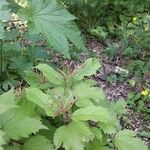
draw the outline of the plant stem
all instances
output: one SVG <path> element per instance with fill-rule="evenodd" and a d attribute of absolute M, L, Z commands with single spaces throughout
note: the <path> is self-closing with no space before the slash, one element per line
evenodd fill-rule
<path fill-rule="evenodd" d="M 11 142 L 14 143 L 21 145 L 25 144 L 24 143 L 18 140 L 11 139 Z"/>
<path fill-rule="evenodd" d="M 3 54 L 2 43 L 3 45 L 2 40 L 0 40 L 0 77 L 2 74 L 2 70 L 3 66 L 2 68 L 3 64 Z"/>

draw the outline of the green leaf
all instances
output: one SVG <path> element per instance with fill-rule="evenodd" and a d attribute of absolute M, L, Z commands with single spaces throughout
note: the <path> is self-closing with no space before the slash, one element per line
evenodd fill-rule
<path fill-rule="evenodd" d="M 48 121 L 46 117 L 45 119 L 42 120 L 43 124 L 48 128 L 48 130 L 46 129 L 40 130 L 38 133 L 38 135 L 44 136 L 46 138 L 50 140 L 53 139 L 54 135 L 55 132 L 58 127 L 56 126 L 58 125 L 54 126 L 56 125 L 53 125 L 58 123 L 57 122 L 55 119 L 54 124 L 52 125 L 49 120 Z M 49 133 L 48 131 L 49 129 Z"/>
<path fill-rule="evenodd" d="M 15 143 L 8 145 L 4 146 L 4 150 L 22 150 L 22 145 L 16 144 Z"/>
<path fill-rule="evenodd" d="M 56 71 L 50 66 L 46 64 L 40 64 L 37 66 L 35 67 L 40 70 L 43 74 L 49 81 L 50 82 L 57 85 L 62 85 L 64 83 L 64 79 L 62 75 L 58 72 Z"/>
<path fill-rule="evenodd" d="M 16 0 L 7 0 L 9 4 L 9 6 L 14 13 L 17 13 L 18 11 L 21 7 L 17 2 L 14 1 Z"/>
<path fill-rule="evenodd" d="M 1 95 L 0 96 L 0 114 L 3 113 L 9 109 L 16 107 L 17 107 L 14 103 L 15 96 L 13 90 L 13 89 Z"/>
<path fill-rule="evenodd" d="M 105 134 L 115 134 L 118 128 L 120 129 L 122 129 L 118 127 L 120 127 L 119 124 L 115 124 L 114 126 L 114 123 L 100 123 L 100 127 L 103 131 Z"/>
<path fill-rule="evenodd" d="M 35 133 L 41 129 L 48 129 L 43 125 L 42 125 L 41 121 L 37 119 L 28 117 L 22 114 L 21 111 L 15 110 L 10 110 L 0 115 L 0 126 L 5 133 L 8 138 L 9 136 L 9 138 L 18 140 L 18 139 L 23 137 L 27 138 L 31 133 Z"/>
<path fill-rule="evenodd" d="M 95 140 L 91 142 L 87 145 L 87 149 L 85 150 L 112 150 L 106 146 L 105 146 L 100 142 L 101 141 Z"/>
<path fill-rule="evenodd" d="M 61 144 L 66 150 L 84 150 L 84 143 L 86 142 L 90 142 L 88 141 L 93 139 L 93 135 L 89 129 L 84 123 L 78 122 L 73 122 L 68 125 L 64 126 L 63 126 L 57 129 L 54 135 L 54 142 L 56 149 L 60 148 Z"/>
<path fill-rule="evenodd" d="M 100 102 L 105 100 L 106 98 L 106 97 L 105 93 L 102 91 L 103 90 L 97 87 L 90 87 L 92 86 L 88 83 L 84 81 L 85 82 L 81 82 L 74 87 L 73 90 L 74 95 L 77 99 L 82 100 L 80 99 L 84 100 L 89 99 L 97 101 L 95 102 Z"/>
<path fill-rule="evenodd" d="M 119 150 L 148 150 L 147 146 L 146 145 L 143 141 L 137 138 L 135 138 L 136 134 L 134 131 L 128 130 L 124 130 L 119 132 L 118 132 L 115 137 L 114 139 L 114 143 L 115 145 L 118 149 Z"/>
<path fill-rule="evenodd" d="M 105 123 L 109 122 L 113 122 L 112 121 L 111 115 L 107 109 L 101 106 L 87 106 L 89 107 L 81 108 L 77 110 L 73 113 L 71 118 L 75 121 L 79 121 L 80 120 L 85 121 L 90 120 L 94 121 L 98 122 L 96 121 L 107 122 Z"/>
<path fill-rule="evenodd" d="M 4 32 L 5 38 L 3 39 L 8 40 L 13 40 L 17 38 L 18 35 L 19 37 L 19 30 L 17 29 L 13 29 L 15 30 L 9 30 L 11 31 L 5 30 Z M 11 48 L 12 48 L 12 47 L 11 46 Z"/>
<path fill-rule="evenodd" d="M 85 99 L 81 99 L 77 100 L 75 104 L 77 105 L 75 106 L 82 107 L 86 107 L 94 105 L 93 104 L 91 100 L 86 98 Z"/>
<path fill-rule="evenodd" d="M 103 136 L 102 131 L 100 128 L 93 127 L 92 129 L 91 127 L 91 130 L 93 134 L 98 140 L 102 141 Z"/>
<path fill-rule="evenodd" d="M 0 21 L 4 21 L 3 22 L 7 21 L 11 19 L 11 10 L 9 8 L 9 3 L 5 0 L 1 0 L 0 3 Z"/>
<path fill-rule="evenodd" d="M 38 87 L 40 85 L 40 81 L 37 75 L 34 71 L 30 70 L 28 70 L 24 73 L 26 73 L 25 77 L 24 77 L 26 81 L 30 86 L 34 87 Z"/>
<path fill-rule="evenodd" d="M 4 37 L 4 27 L 2 22 L 0 20 L 0 39 L 3 39 Z"/>
<path fill-rule="evenodd" d="M 86 60 L 79 68 L 75 69 L 72 75 L 74 80 L 81 80 L 86 76 L 88 76 L 96 74 L 97 68 L 98 70 L 101 66 L 98 60 L 99 59 L 94 58 L 90 58 Z"/>
<path fill-rule="evenodd" d="M 31 0 L 29 1 L 28 2 L 28 6 L 20 12 L 20 16 L 29 22 L 32 32 L 37 33 L 42 33 L 52 47 L 65 56 L 65 57 L 70 58 L 69 51 L 69 44 L 68 40 L 74 43 L 77 48 L 81 49 L 85 49 L 84 43 L 80 35 L 80 32 L 76 25 L 75 25 L 71 22 L 76 18 L 70 14 L 67 10 L 57 4 L 56 0 Z"/>
<path fill-rule="evenodd" d="M 44 109 L 47 115 L 49 116 L 53 116 L 53 111 L 51 109 L 52 100 L 48 95 L 44 93 L 40 90 L 36 88 L 28 88 L 27 87 L 26 92 L 27 99 L 33 102 L 43 109 Z"/>
<path fill-rule="evenodd" d="M 43 116 L 43 109 L 42 109 L 34 103 L 31 101 L 27 100 L 27 98 L 26 97 L 23 97 L 19 98 L 17 105 L 18 105 L 20 109 L 23 114 L 32 118 L 36 117 L 37 119 L 39 116 L 39 119 L 42 114 Z"/>
<path fill-rule="evenodd" d="M 58 86 L 54 88 L 48 90 L 48 92 L 52 97 L 53 95 L 53 98 L 58 100 L 58 98 L 62 97 L 60 98 L 64 97 L 65 91 L 65 87 L 63 86 Z M 69 92 L 69 91 L 68 90 L 68 92 Z"/>
<path fill-rule="evenodd" d="M 4 150 L 3 149 L 1 146 L 4 144 L 5 144 L 5 142 L 3 136 L 4 138 L 4 134 L 0 129 L 0 150 Z"/>
<path fill-rule="evenodd" d="M 121 115 L 125 113 L 126 112 L 126 108 L 127 104 L 125 101 L 126 100 L 118 100 L 117 102 L 113 102 L 110 104 L 114 112 L 116 112 L 116 114 L 120 116 Z"/>
<path fill-rule="evenodd" d="M 34 65 L 32 63 L 28 62 L 27 58 L 26 58 L 22 56 L 18 56 L 16 57 L 12 57 L 11 60 L 12 61 L 9 67 L 9 68 L 13 69 L 17 69 L 23 71 L 28 69 L 32 67 Z"/>
<path fill-rule="evenodd" d="M 48 139 L 47 139 L 43 136 L 36 136 L 32 137 L 28 140 L 27 141 L 23 146 L 23 149 L 21 150 L 54 150 L 53 146 Z"/>

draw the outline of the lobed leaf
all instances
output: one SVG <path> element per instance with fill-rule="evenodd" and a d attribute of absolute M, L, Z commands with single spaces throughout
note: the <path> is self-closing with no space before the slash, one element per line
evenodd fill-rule
<path fill-rule="evenodd" d="M 89 143 L 86 150 L 113 150 L 111 149 L 107 146 L 101 145 L 103 144 L 98 141 L 94 140 L 93 142 Z"/>
<path fill-rule="evenodd" d="M 55 0 L 30 0 L 29 2 L 28 0 L 28 5 L 26 8 L 22 8 L 22 10 L 19 15 L 23 18 L 28 21 L 30 26 L 33 33 L 42 33 L 52 47 L 59 52 L 65 56 L 65 57 L 70 58 L 69 49 L 69 44 L 68 40 L 74 43 L 77 48 L 82 49 L 86 49 L 84 45 L 84 43 L 80 35 L 80 32 L 76 25 L 71 21 L 75 19 L 75 17 L 71 15 L 68 11 L 59 5 L 58 4 Z"/>
<path fill-rule="evenodd" d="M 103 137 L 103 134 L 101 129 L 99 128 L 94 127 L 92 128 L 91 129 L 91 130 L 93 134 L 98 140 L 102 141 Z"/>
<path fill-rule="evenodd" d="M 35 133 L 41 129 L 48 129 L 43 125 L 42 125 L 41 121 L 37 119 L 33 118 L 31 118 L 22 114 L 21 111 L 15 110 L 10 110 L 0 115 L 0 125 L 5 134 L 8 138 L 15 139 L 17 140 L 23 137 L 25 138 L 30 137 L 28 136 L 32 133 Z"/>
<path fill-rule="evenodd" d="M 15 98 L 15 96 L 13 90 L 13 89 L 1 95 L 0 96 L 0 114 L 3 113 L 9 109 L 16 107 L 17 107 L 14 102 Z"/>
<path fill-rule="evenodd" d="M 23 146 L 22 150 L 54 150 L 53 146 L 50 141 L 43 136 L 42 136 L 38 135 L 40 136 L 35 136 L 28 139 Z"/>
<path fill-rule="evenodd" d="M 66 150 L 84 150 L 84 143 L 89 141 L 93 139 L 93 135 L 86 125 L 84 123 L 80 122 L 73 122 L 68 125 L 64 126 L 63 126 L 57 129 L 54 135 L 54 142 L 56 149 L 60 148 L 61 144 Z"/>
<path fill-rule="evenodd" d="M 125 130 L 118 132 L 115 137 L 114 142 L 114 143 L 118 149 L 119 150 L 148 150 L 147 146 L 145 145 L 143 141 L 137 138 L 135 138 L 136 134 L 136 132 L 129 130 Z"/>

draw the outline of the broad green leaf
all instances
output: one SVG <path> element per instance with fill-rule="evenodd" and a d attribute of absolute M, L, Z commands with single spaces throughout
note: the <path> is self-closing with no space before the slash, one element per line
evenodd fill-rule
<path fill-rule="evenodd" d="M 35 137 L 31 137 L 28 141 L 27 139 L 27 143 L 26 141 L 24 145 L 23 144 L 23 149 L 21 150 L 54 150 L 53 146 L 50 141 L 43 136 L 33 136 Z"/>
<path fill-rule="evenodd" d="M 115 145 L 118 149 L 119 150 L 148 150 L 147 146 L 146 145 L 143 141 L 137 138 L 135 138 L 136 134 L 134 131 L 128 130 L 124 130 L 119 132 L 118 132 L 115 137 L 114 139 L 114 143 Z"/>
<path fill-rule="evenodd" d="M 37 119 L 28 117 L 22 114 L 21 111 L 15 110 L 10 110 L 0 115 L 0 126 L 5 133 L 5 135 L 9 138 L 18 140 L 18 139 L 23 137 L 28 138 L 31 133 L 35 133 L 41 129 L 48 129 L 43 125 L 42 125 L 41 121 Z"/>
<path fill-rule="evenodd" d="M 9 8 L 9 3 L 5 0 L 1 0 L 0 3 L 0 21 L 4 21 L 3 22 L 7 21 L 11 19 L 11 10 Z"/>
<path fill-rule="evenodd" d="M 14 41 L 16 42 L 5 42 L 7 43 L 3 42 L 3 49 L 5 53 L 6 56 L 12 58 L 13 55 L 14 57 L 14 54 L 19 53 L 25 50 L 24 49 L 22 46 L 21 46 L 19 41 Z"/>
<path fill-rule="evenodd" d="M 28 62 L 28 59 L 22 56 L 15 56 L 17 57 L 12 57 L 11 60 L 12 61 L 9 67 L 9 68 L 14 69 L 18 69 L 20 71 L 24 71 L 32 67 L 34 65 L 32 63 Z"/>
<path fill-rule="evenodd" d="M 65 57 L 70 58 L 69 51 L 69 44 L 68 40 L 74 43 L 77 48 L 81 49 L 85 49 L 84 43 L 80 35 L 80 32 L 76 25 L 71 21 L 75 19 L 75 17 L 70 14 L 67 10 L 57 4 L 56 0 L 29 0 L 28 3 L 27 7 L 21 10 L 19 15 L 23 18 L 29 22 L 29 26 L 31 27 L 31 31 L 34 33 L 42 33 L 52 47 L 65 56 Z"/>
<path fill-rule="evenodd" d="M 92 149 L 97 150 L 111 150 L 109 147 L 105 146 L 93 145 L 92 144 L 91 149 L 89 148 L 88 150 L 94 150 Z"/>
<path fill-rule="evenodd" d="M 106 97 L 105 93 L 102 91 L 103 90 L 97 87 L 93 87 L 88 84 L 90 83 L 82 82 L 78 84 L 73 88 L 73 91 L 74 95 L 77 99 L 81 100 L 82 98 L 83 100 L 88 99 L 95 100 L 96 102 L 100 102 L 105 100 L 106 98 Z"/>
<path fill-rule="evenodd" d="M 11 31 L 5 30 L 4 33 L 5 38 L 3 39 L 8 40 L 13 40 L 17 38 L 18 35 L 19 37 L 19 30 L 17 29 L 13 29 L 15 30 L 9 30 Z M 11 46 L 11 48 L 12 48 L 12 47 Z"/>
<path fill-rule="evenodd" d="M 11 90 L 7 92 L 2 94 L 1 96 L 0 94 L 0 100 L 1 102 L 5 102 L 8 103 L 6 102 L 14 103 L 15 95 L 13 91 L 13 89 L 11 89 Z"/>
<path fill-rule="evenodd" d="M 64 83 L 64 79 L 62 75 L 58 72 L 56 71 L 50 66 L 46 64 L 40 64 L 37 66 L 35 67 L 40 70 L 43 74 L 49 81 L 50 82 L 57 85 L 62 85 Z"/>
<path fill-rule="evenodd" d="M 99 140 L 102 141 L 103 135 L 102 130 L 99 128 L 94 127 L 90 129 L 95 137 Z"/>
<path fill-rule="evenodd" d="M 116 133 L 116 132 L 118 128 L 120 129 L 122 129 L 118 127 L 120 127 L 119 124 L 116 123 L 115 125 L 112 123 L 100 123 L 100 127 L 103 131 L 105 134 L 112 134 Z"/>
<path fill-rule="evenodd" d="M 84 143 L 86 142 L 90 142 L 88 141 L 93 139 L 93 135 L 89 129 L 84 123 L 78 122 L 73 122 L 68 125 L 64 126 L 63 126 L 57 129 L 54 135 L 54 142 L 56 149 L 60 148 L 61 144 L 66 150 L 84 150 Z"/>
<path fill-rule="evenodd" d="M 56 98 L 54 99 L 57 99 L 57 101 L 60 96 L 61 98 L 64 97 L 65 93 L 65 89 L 64 88 L 66 87 L 62 86 L 58 86 L 52 89 L 49 89 L 48 92 L 50 95 L 54 95 L 52 96 Z"/>
<path fill-rule="evenodd" d="M 86 99 L 83 99 L 77 100 L 75 104 L 77 105 L 75 106 L 82 107 L 86 107 L 94 105 L 90 99 L 84 98 Z"/>
<path fill-rule="evenodd" d="M 13 89 L 1 95 L 0 96 L 0 114 L 5 112 L 6 111 L 11 108 L 18 107 L 14 104 L 15 96 L 13 90 Z"/>
<path fill-rule="evenodd" d="M 48 128 L 48 130 L 46 129 L 40 130 L 38 133 L 38 135 L 44 136 L 46 138 L 50 140 L 52 140 L 54 136 L 54 134 L 56 130 L 58 127 L 55 126 L 51 124 L 49 120 L 48 121 L 46 117 L 45 119 L 42 120 L 43 124 Z M 49 129 L 49 133 L 48 131 Z"/>
<path fill-rule="evenodd" d="M 18 105 L 20 109 L 23 114 L 32 118 L 36 117 L 37 119 L 39 117 L 40 119 L 41 115 L 43 115 L 44 112 L 42 108 L 38 107 L 36 104 L 31 101 L 29 101 L 25 96 L 20 98 L 19 99 L 17 105 Z"/>
<path fill-rule="evenodd" d="M 126 108 L 127 104 L 125 101 L 126 100 L 118 100 L 117 102 L 113 102 L 110 104 L 114 112 L 116 112 L 116 114 L 120 116 L 121 115 L 125 113 L 126 112 Z"/>
<path fill-rule="evenodd" d="M 40 83 L 39 79 L 35 72 L 31 70 L 28 70 L 24 73 L 26 73 L 25 77 L 24 77 L 28 84 L 33 87 L 37 87 L 41 84 Z"/>
<path fill-rule="evenodd" d="M 86 76 L 88 76 L 96 74 L 96 72 L 101 66 L 98 60 L 99 59 L 94 58 L 90 58 L 88 59 L 80 66 L 78 67 L 80 68 L 75 69 L 72 75 L 75 81 L 76 80 L 81 80 Z"/>
<path fill-rule="evenodd" d="M 36 88 L 27 88 L 26 91 L 26 95 L 27 99 L 33 102 L 43 109 L 44 109 L 44 110 L 48 116 L 53 116 L 53 111 L 51 109 L 52 99 L 49 97 L 51 96 L 49 96 L 40 90 Z"/>
<path fill-rule="evenodd" d="M 109 148 L 110 147 L 104 146 L 99 140 L 95 140 L 89 143 L 88 144 L 86 148 L 86 150 L 113 150 Z"/>
<path fill-rule="evenodd" d="M 73 113 L 71 118 L 75 121 L 80 121 L 80 120 L 84 121 L 88 121 L 88 120 L 104 122 L 109 123 L 107 122 L 112 122 L 112 120 L 111 115 L 107 109 L 101 106 L 87 106 L 89 107 L 81 108 L 77 110 Z"/>

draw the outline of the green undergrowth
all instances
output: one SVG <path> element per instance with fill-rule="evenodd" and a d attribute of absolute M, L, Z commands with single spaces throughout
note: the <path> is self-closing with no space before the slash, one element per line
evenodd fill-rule
<path fill-rule="evenodd" d="M 45 150 L 49 149 L 60 149 L 64 148 L 67 150 L 84 150 L 82 149 L 90 150 L 97 149 L 106 150 L 113 149 L 124 150 L 128 149 L 147 150 L 147 148 L 143 141 L 142 141 L 136 137 L 136 132 L 126 129 L 122 129 L 119 122 L 119 118 L 126 112 L 126 105 L 125 101 L 114 102 L 109 104 L 106 100 L 106 97 L 102 89 L 98 88 L 95 81 L 85 78 L 96 73 L 96 72 L 101 66 L 98 60 L 94 58 L 90 58 L 83 63 L 82 65 L 77 67 L 73 72 L 64 72 L 59 70 L 55 70 L 50 66 L 46 64 L 39 64 L 34 68 L 39 70 L 44 75 L 36 74 L 32 69 L 27 72 L 26 80 L 30 86 L 26 88 L 20 93 L 15 92 L 13 89 L 5 93 L 0 96 L 0 130 L 0 137 L 1 149 L 7 150 L 11 148 L 17 150 L 28 150 L 32 149 L 36 150 L 41 149 Z M 15 96 L 16 93 L 19 96 Z"/>

